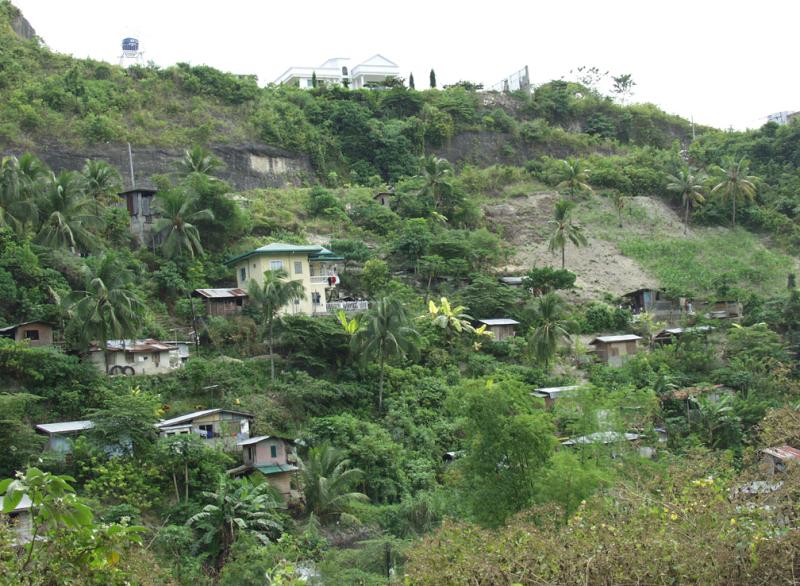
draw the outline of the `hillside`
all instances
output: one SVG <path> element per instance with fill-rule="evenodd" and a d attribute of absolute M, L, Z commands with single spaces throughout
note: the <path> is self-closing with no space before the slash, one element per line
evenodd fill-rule
<path fill-rule="evenodd" d="M 800 492 L 800 293 L 795 285 L 800 249 L 800 122 L 739 133 L 702 128 L 692 140 L 688 123 L 649 104 L 622 104 L 578 83 L 556 80 L 524 93 L 477 92 L 471 84 L 419 91 L 392 80 L 385 89 L 259 87 L 254 78 L 188 65 L 130 68 L 62 56 L 45 48 L 11 3 L 0 0 L 0 475 L 0 585 L 139 584 L 146 586 L 521 584 L 625 584 L 742 586 L 794 583 L 800 544 L 797 497 Z M 137 190 L 129 190 L 128 142 L 133 154 Z"/>

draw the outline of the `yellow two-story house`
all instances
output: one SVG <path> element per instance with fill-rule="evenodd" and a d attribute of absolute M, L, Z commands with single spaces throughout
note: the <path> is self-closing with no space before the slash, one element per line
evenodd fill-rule
<path fill-rule="evenodd" d="M 318 245 L 300 245 L 281 243 L 272 243 L 230 259 L 225 263 L 235 268 L 238 287 L 246 290 L 251 280 L 263 284 L 265 271 L 283 269 L 288 275 L 288 279 L 300 281 L 304 287 L 305 292 L 304 297 L 291 302 L 280 312 L 287 314 L 301 313 L 308 315 L 331 313 L 337 310 L 336 304 L 329 303 L 328 292 L 338 284 L 339 280 L 337 273 L 339 263 L 345 259 Z"/>

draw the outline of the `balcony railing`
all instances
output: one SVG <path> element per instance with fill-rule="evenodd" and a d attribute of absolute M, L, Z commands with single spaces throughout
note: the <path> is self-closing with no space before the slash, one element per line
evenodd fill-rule
<path fill-rule="evenodd" d="M 310 276 L 310 280 L 311 284 L 319 285 L 320 284 L 324 285 L 328 285 L 329 281 L 329 277 L 336 276 L 331 274 L 329 275 L 318 275 L 314 276 L 314 275 Z"/>
<path fill-rule="evenodd" d="M 335 313 L 341 310 L 348 312 L 366 311 L 369 307 L 369 302 L 364 300 L 359 301 L 332 301 L 326 303 L 326 307 L 327 313 Z"/>

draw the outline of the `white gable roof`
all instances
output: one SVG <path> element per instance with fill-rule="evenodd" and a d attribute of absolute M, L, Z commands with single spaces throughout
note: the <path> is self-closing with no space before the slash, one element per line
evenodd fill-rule
<path fill-rule="evenodd" d="M 357 67 L 364 66 L 373 66 L 398 67 L 398 65 L 390 60 L 379 54 L 376 54 L 368 59 L 358 64 Z"/>
<path fill-rule="evenodd" d="M 75 421 L 58 422 L 46 424 L 36 424 L 36 429 L 48 434 L 71 433 L 92 429 L 94 426 L 93 422 L 88 420 L 81 420 Z"/>

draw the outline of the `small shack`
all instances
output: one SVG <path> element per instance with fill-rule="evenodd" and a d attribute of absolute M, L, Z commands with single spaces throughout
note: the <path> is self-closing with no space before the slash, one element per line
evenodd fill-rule
<path fill-rule="evenodd" d="M 32 521 L 33 503 L 26 493 L 17 505 L 9 513 L 2 513 L 4 500 L 4 496 L 0 496 L 0 522 L 7 522 L 11 524 L 14 532 L 13 546 L 21 546 L 26 544 L 33 540 L 33 530 Z"/>
<path fill-rule="evenodd" d="M 624 335 L 600 336 L 589 342 L 593 346 L 598 360 L 603 363 L 609 366 L 620 366 L 638 352 L 638 341 L 642 339 L 639 335 L 628 334 Z"/>
<path fill-rule="evenodd" d="M 209 445 L 233 450 L 242 441 L 249 439 L 250 424 L 254 418 L 253 414 L 219 408 L 214 408 L 194 412 L 162 421 L 156 424 L 161 436 L 169 436 L 194 433 L 208 441 Z"/>
<path fill-rule="evenodd" d="M 500 282 L 508 286 L 518 288 L 523 286 L 524 277 L 520 276 L 504 276 L 500 278 Z"/>
<path fill-rule="evenodd" d="M 705 312 L 704 315 L 707 319 L 730 320 L 736 322 L 740 321 L 743 315 L 743 307 L 741 303 L 737 301 L 725 300 L 699 304 L 699 307 Z"/>
<path fill-rule="evenodd" d="M 177 346 L 153 339 L 141 340 L 111 340 L 107 341 L 108 359 L 108 375 L 148 375 L 166 373 L 184 365 Z M 102 371 L 106 371 L 106 358 L 100 346 L 95 343 L 90 349 L 89 357 L 92 364 Z M 188 343 L 186 347 L 188 353 Z"/>
<path fill-rule="evenodd" d="M 669 297 L 662 291 L 655 289 L 639 289 L 622 295 L 623 300 L 635 316 L 642 313 L 649 313 L 654 319 L 671 323 L 678 323 L 685 315 L 693 314 L 694 310 L 691 302 L 685 298 L 674 299 Z"/>
<path fill-rule="evenodd" d="M 192 292 L 192 296 L 203 300 L 206 308 L 206 314 L 209 316 L 216 316 L 225 317 L 241 313 L 245 305 L 247 297 L 246 290 L 239 288 L 208 288 L 206 289 L 197 289 Z"/>
<path fill-rule="evenodd" d="M 377 193 L 373 196 L 373 200 L 383 206 L 391 209 L 395 194 L 390 191 L 384 191 Z"/>
<path fill-rule="evenodd" d="M 45 450 L 58 455 L 64 455 L 69 453 L 73 450 L 71 443 L 73 438 L 85 431 L 92 429 L 94 426 L 93 422 L 88 420 L 81 420 L 77 421 L 71 421 L 42 424 L 36 424 L 35 430 L 49 437 Z"/>
<path fill-rule="evenodd" d="M 261 474 L 273 488 L 282 495 L 285 505 L 298 495 L 293 494 L 290 483 L 294 474 L 299 468 L 295 464 L 297 460 L 294 450 L 294 441 L 288 438 L 271 435 L 263 435 L 238 442 L 238 446 L 242 448 L 243 465 L 227 472 L 233 476 L 241 476 L 253 474 Z"/>
<path fill-rule="evenodd" d="M 553 405 L 556 399 L 572 394 L 582 387 L 579 385 L 571 385 L 569 386 L 554 387 L 536 388 L 531 394 L 532 396 L 543 399 L 546 407 L 551 408 Z"/>
<path fill-rule="evenodd" d="M 664 329 L 659 332 L 653 338 L 653 342 L 656 344 L 663 345 L 672 343 L 679 339 L 686 334 L 693 335 L 706 334 L 715 329 L 711 326 L 704 325 L 704 326 L 689 327 L 685 328 L 681 327 L 669 328 Z"/>
<path fill-rule="evenodd" d="M 501 341 L 507 338 L 514 337 L 515 333 L 514 327 L 520 323 L 515 320 L 507 318 L 496 318 L 494 319 L 486 319 L 478 320 L 480 323 L 486 326 L 486 330 L 492 334 L 494 341 Z"/>
<path fill-rule="evenodd" d="M 760 467 L 766 474 L 771 475 L 785 471 L 787 467 L 791 463 L 797 464 L 800 460 L 800 450 L 788 445 L 779 446 L 766 448 L 761 450 L 761 454 Z"/>
<path fill-rule="evenodd" d="M 49 346 L 53 344 L 53 327 L 48 323 L 38 320 L 34 320 L 0 328 L 0 337 L 10 338 L 19 343 L 25 341 L 32 347 L 36 347 Z"/>
<path fill-rule="evenodd" d="M 160 217 L 156 212 L 154 202 L 157 191 L 153 189 L 143 188 L 134 188 L 118 194 L 128 212 L 130 223 L 130 230 L 136 237 L 139 243 L 148 246 L 159 243 L 159 239 L 153 233 L 154 221 Z"/>

